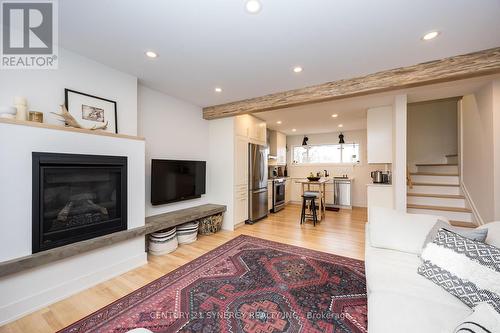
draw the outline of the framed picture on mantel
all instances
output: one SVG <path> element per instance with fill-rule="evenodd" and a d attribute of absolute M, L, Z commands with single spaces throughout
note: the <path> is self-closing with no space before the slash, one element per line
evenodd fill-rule
<path fill-rule="evenodd" d="M 117 120 L 117 103 L 111 100 L 76 91 L 75 90 L 65 89 L 65 105 L 69 113 L 81 124 L 86 127 L 90 128 L 94 126 L 100 126 L 107 124 L 105 131 L 113 133 L 118 133 Z"/>

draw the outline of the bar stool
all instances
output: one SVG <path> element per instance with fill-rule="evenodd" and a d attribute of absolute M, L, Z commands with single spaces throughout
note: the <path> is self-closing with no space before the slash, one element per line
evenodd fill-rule
<path fill-rule="evenodd" d="M 309 195 L 306 191 L 302 196 L 303 200 L 302 204 L 301 217 L 300 225 L 301 224 L 305 223 L 307 218 L 312 218 L 314 227 L 316 225 L 317 219 L 316 205 L 315 200 L 318 196 L 312 193 L 309 193 Z M 309 210 L 313 213 L 307 214 L 306 211 L 306 206 L 309 206 Z"/>

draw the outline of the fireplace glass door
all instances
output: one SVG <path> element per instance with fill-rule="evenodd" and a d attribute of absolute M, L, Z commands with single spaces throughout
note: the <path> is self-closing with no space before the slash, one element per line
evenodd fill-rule
<path fill-rule="evenodd" d="M 34 157 L 34 197 L 33 224 L 33 253 L 48 249 L 126 229 L 126 159 L 119 157 L 59 154 L 44 154 L 46 155 Z"/>

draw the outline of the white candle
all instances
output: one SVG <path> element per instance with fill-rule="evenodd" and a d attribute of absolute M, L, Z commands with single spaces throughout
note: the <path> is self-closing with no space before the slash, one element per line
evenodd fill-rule
<path fill-rule="evenodd" d="M 25 97 L 20 96 L 16 96 L 15 98 L 14 96 L 14 105 L 19 106 L 17 105 L 22 105 L 27 106 L 27 98 Z"/>
<path fill-rule="evenodd" d="M 17 120 L 21 120 L 26 121 L 27 119 L 27 106 L 25 105 L 16 105 L 17 110 L 16 117 Z"/>

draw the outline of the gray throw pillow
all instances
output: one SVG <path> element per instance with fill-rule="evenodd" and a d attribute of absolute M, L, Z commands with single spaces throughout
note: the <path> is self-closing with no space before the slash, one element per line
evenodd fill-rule
<path fill-rule="evenodd" d="M 484 228 L 484 229 L 473 228 L 457 227 L 452 226 L 448 223 L 441 220 L 438 220 L 434 226 L 429 232 L 423 244 L 422 249 L 425 248 L 426 245 L 434 240 L 439 230 L 443 228 L 447 230 L 451 231 L 461 236 L 466 238 L 484 243 L 487 237 L 488 229 Z"/>
<path fill-rule="evenodd" d="M 418 269 L 418 273 L 441 287 L 449 293 L 453 295 L 472 308 L 483 302 L 488 302 L 500 315 L 500 248 L 495 247 L 481 242 L 471 240 L 445 229 L 440 229 L 435 239 L 425 247 L 421 255 L 422 263 Z"/>

